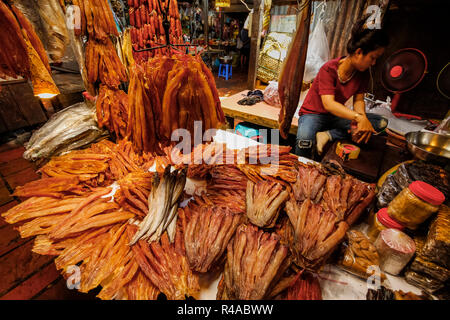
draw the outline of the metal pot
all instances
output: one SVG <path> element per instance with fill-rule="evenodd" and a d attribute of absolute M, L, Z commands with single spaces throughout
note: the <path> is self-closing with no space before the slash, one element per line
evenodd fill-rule
<path fill-rule="evenodd" d="M 405 135 L 408 150 L 417 158 L 426 161 L 434 162 L 439 163 L 445 165 L 450 163 L 450 136 L 445 135 L 431 132 L 426 132 L 417 131 L 413 132 L 410 132 Z"/>

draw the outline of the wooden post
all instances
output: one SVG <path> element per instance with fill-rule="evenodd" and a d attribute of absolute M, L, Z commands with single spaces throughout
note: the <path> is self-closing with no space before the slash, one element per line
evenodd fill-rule
<path fill-rule="evenodd" d="M 263 14 L 264 8 L 264 0 L 254 0 L 253 4 L 253 11 L 251 25 L 251 41 L 249 63 L 248 77 L 247 86 L 249 90 L 255 89 L 257 68 L 259 55 L 261 38 L 262 22 L 261 18 Z"/>
<path fill-rule="evenodd" d="M 203 6 L 204 24 L 204 36 L 205 40 L 206 48 L 209 48 L 209 30 L 208 17 L 209 7 L 208 0 L 202 0 L 203 2 Z"/>

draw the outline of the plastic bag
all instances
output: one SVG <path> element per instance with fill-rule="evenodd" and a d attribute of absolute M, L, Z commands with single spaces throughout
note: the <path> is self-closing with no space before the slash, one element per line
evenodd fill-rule
<path fill-rule="evenodd" d="M 339 260 L 338 265 L 345 270 L 359 277 L 366 279 L 371 275 L 368 269 L 371 266 L 379 266 L 379 257 L 375 248 L 366 236 L 362 232 L 355 230 L 349 230 L 346 235 L 346 240 L 343 245 L 343 254 Z M 382 272 L 380 276 L 383 281 L 387 278 Z"/>
<path fill-rule="evenodd" d="M 402 189 L 401 188 L 396 182 L 393 174 L 389 174 L 380 189 L 377 196 L 377 202 L 378 208 L 383 208 L 388 206 L 390 202 L 394 199 L 396 195 L 400 193 Z"/>
<path fill-rule="evenodd" d="M 330 55 L 327 38 L 324 29 L 322 20 L 319 20 L 316 25 L 309 39 L 309 43 L 308 48 L 305 66 L 305 71 L 303 79 L 303 82 L 309 82 L 313 80 L 317 74 L 322 65 L 330 59 Z"/>
<path fill-rule="evenodd" d="M 25 145 L 26 150 L 23 157 L 28 160 L 36 160 L 40 158 L 49 158 L 52 156 L 60 155 L 64 152 L 79 148 L 95 141 L 102 136 L 107 134 L 107 131 L 99 129 L 94 118 L 95 109 L 89 108 L 84 102 L 78 103 L 56 113 L 38 130 L 34 132 L 30 139 Z"/>
<path fill-rule="evenodd" d="M 436 217 L 433 221 L 429 229 L 426 241 L 422 250 L 422 255 L 430 261 L 440 265 L 450 270 L 450 208 L 444 205 L 442 205 Z"/>
<path fill-rule="evenodd" d="M 446 135 L 450 135 L 450 116 L 449 116 L 445 118 L 434 131 L 437 133 Z"/>
<path fill-rule="evenodd" d="M 415 272 L 410 270 L 409 270 L 405 272 L 405 278 L 406 282 L 417 287 L 424 289 L 424 290 L 432 293 L 433 292 L 444 287 L 443 283 L 437 280 L 420 273 Z"/>
<path fill-rule="evenodd" d="M 269 81 L 269 85 L 265 88 L 264 93 L 264 101 L 268 104 L 274 106 L 280 107 L 281 109 L 281 104 L 278 91 L 278 82 L 276 81 Z"/>

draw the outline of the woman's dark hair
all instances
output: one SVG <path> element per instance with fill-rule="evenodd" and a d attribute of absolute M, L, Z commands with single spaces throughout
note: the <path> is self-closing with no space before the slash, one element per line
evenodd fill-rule
<path fill-rule="evenodd" d="M 371 29 L 365 28 L 365 24 L 369 16 L 369 14 L 356 22 L 352 30 L 351 37 L 347 44 L 347 53 L 352 54 L 359 48 L 361 48 L 364 55 L 379 48 L 387 47 L 389 43 L 389 38 L 386 32 L 382 29 Z"/>

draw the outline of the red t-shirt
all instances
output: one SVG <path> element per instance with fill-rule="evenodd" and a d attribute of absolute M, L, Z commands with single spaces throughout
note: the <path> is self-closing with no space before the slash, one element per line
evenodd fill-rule
<path fill-rule="evenodd" d="M 337 102 L 344 104 L 353 95 L 366 92 L 368 88 L 369 78 L 369 71 L 361 72 L 356 71 L 355 75 L 347 83 L 343 84 L 338 80 L 337 70 L 340 60 L 345 57 L 333 59 L 323 65 L 320 69 L 314 80 L 300 109 L 299 115 L 306 114 L 316 114 L 329 113 L 324 108 L 320 95 L 334 95 Z"/>

